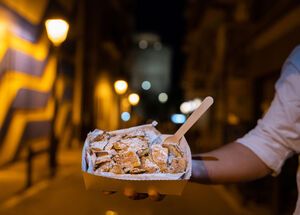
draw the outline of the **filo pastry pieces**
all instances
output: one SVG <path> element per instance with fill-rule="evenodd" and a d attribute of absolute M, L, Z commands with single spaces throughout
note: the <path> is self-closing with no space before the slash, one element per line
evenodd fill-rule
<path fill-rule="evenodd" d="M 118 175 L 125 174 L 144 174 L 167 173 L 172 174 L 185 172 L 187 166 L 187 162 L 182 149 L 178 144 L 163 144 L 159 137 L 161 136 L 160 132 L 156 130 L 154 126 L 140 126 L 135 129 L 127 129 L 127 132 L 120 132 L 116 131 L 108 132 L 97 129 L 89 133 L 87 138 L 86 155 L 85 156 L 88 172 L 98 175 L 102 175 L 104 173 L 109 173 Z"/>

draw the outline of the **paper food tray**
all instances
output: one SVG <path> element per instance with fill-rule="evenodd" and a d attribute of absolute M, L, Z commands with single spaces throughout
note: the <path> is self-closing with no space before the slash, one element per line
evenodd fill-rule
<path fill-rule="evenodd" d="M 187 182 L 191 176 L 191 152 L 187 142 L 185 138 L 183 137 L 180 142 L 180 148 L 184 151 L 184 155 L 187 161 L 187 165 L 185 173 L 177 173 L 173 174 L 169 173 L 141 174 L 117 174 L 105 172 L 100 172 L 102 173 L 96 175 L 88 172 L 86 160 L 86 149 L 88 146 L 88 142 L 86 139 L 82 152 L 82 166 L 83 176 L 85 184 L 86 189 L 90 189 L 102 191 L 116 191 L 123 192 L 124 190 L 129 188 L 141 193 L 146 193 L 150 190 L 154 189 L 161 194 L 176 195 L 181 195 Z M 148 126 L 153 126 L 152 124 L 140 126 L 132 127 L 127 129 L 117 130 L 109 133 L 118 133 L 116 134 L 126 133 L 136 129 Z M 163 134 L 161 137 L 163 139 L 170 135 Z"/>

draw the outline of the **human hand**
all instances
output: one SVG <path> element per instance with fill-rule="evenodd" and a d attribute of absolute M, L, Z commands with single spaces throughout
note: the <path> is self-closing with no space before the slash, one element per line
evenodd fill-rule
<path fill-rule="evenodd" d="M 130 199 L 135 200 L 140 200 L 148 198 L 153 201 L 160 201 L 164 199 L 165 195 L 163 195 L 159 194 L 156 190 L 152 189 L 149 190 L 148 193 L 137 193 L 134 189 L 130 188 L 125 188 L 122 194 Z M 116 193 L 116 191 L 101 191 L 106 195 L 110 195 Z"/>
<path fill-rule="evenodd" d="M 208 184 L 212 183 L 209 177 L 209 175 L 206 167 L 204 162 L 207 161 L 217 161 L 218 159 L 214 157 L 210 156 L 206 156 L 202 154 L 196 154 L 192 155 L 192 172 L 191 181 L 196 182 L 202 183 L 204 184 Z"/>
<path fill-rule="evenodd" d="M 144 199 L 148 197 L 151 200 L 156 201 L 160 201 L 164 199 L 165 195 L 162 195 L 158 193 L 155 189 L 152 189 L 148 190 L 148 193 L 137 193 L 134 189 L 130 188 L 125 188 L 123 194 L 127 197 L 133 200 L 139 200 Z"/>

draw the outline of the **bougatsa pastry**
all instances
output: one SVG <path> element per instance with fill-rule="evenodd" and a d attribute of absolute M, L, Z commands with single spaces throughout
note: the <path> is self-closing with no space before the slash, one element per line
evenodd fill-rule
<path fill-rule="evenodd" d="M 162 141 L 157 141 L 161 134 L 153 126 L 143 127 L 141 126 L 127 132 L 119 132 L 115 131 L 109 132 L 98 130 L 97 129 L 89 133 L 87 138 L 86 159 L 86 163 L 90 166 L 89 168 L 92 173 L 101 175 L 101 173 L 124 174 L 144 174 L 167 173 L 184 173 L 186 169 L 187 163 L 182 148 L 177 144 L 162 144 Z"/>

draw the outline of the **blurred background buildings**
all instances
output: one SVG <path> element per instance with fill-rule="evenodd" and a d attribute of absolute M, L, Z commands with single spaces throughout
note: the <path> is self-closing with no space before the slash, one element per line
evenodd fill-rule
<path fill-rule="evenodd" d="M 182 114 L 185 118 L 193 105 L 209 94 L 215 98 L 215 106 L 186 134 L 193 153 L 211 150 L 236 139 L 252 128 L 267 109 L 273 97 L 275 80 L 279 77 L 281 67 L 289 53 L 300 41 L 300 3 L 295 0 L 214 0 L 208 1 L 186 0 L 175 1 L 141 0 L 113 0 L 109 1 L 77 0 L 0 0 L 0 191 L 0 201 L 3 201 L 37 182 L 55 175 L 57 168 L 64 170 L 65 166 L 60 163 L 59 154 L 75 151 L 79 152 L 87 133 L 95 128 L 110 130 L 137 125 L 155 120 L 159 122 L 158 129 L 164 133 L 173 133 L 182 123 L 172 114 Z M 225 188 L 243 208 L 253 207 L 263 208 L 264 214 L 291 214 L 294 208 L 297 195 L 296 191 L 295 176 L 297 165 L 297 157 L 291 157 L 286 164 L 281 175 L 276 178 L 269 177 L 253 182 L 240 185 L 229 185 Z M 46 31 L 45 21 L 54 18 L 64 19 L 69 25 L 66 41 L 58 45 L 52 43 Z M 117 80 L 125 80 L 128 86 L 119 94 L 114 85 Z M 21 173 L 25 176 L 6 175 L 7 171 Z M 80 159 L 80 154 L 76 153 L 70 158 Z M 132 93 L 136 94 L 130 102 L 127 98 Z"/>

